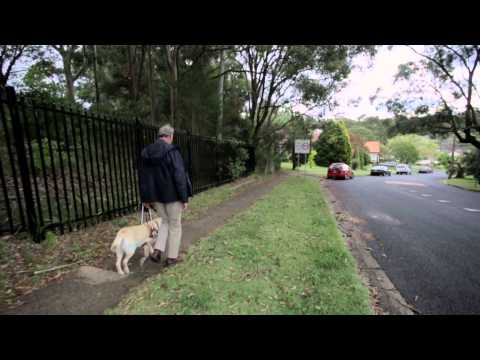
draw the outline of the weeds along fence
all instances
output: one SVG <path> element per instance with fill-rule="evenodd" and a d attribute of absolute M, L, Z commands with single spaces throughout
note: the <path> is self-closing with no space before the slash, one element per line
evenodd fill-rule
<path fill-rule="evenodd" d="M 140 202 L 138 184 L 137 164 L 142 148 L 155 141 L 158 128 L 144 124 L 137 119 L 127 121 L 83 111 L 45 103 L 37 100 L 16 95 L 12 87 L 0 91 L 0 179 L 1 185 L 0 234 L 28 231 L 37 242 L 42 240 L 46 231 L 51 229 L 61 233 L 126 214 L 138 208 Z M 215 139 L 177 132 L 173 141 L 179 146 L 192 182 L 194 194 L 253 172 L 255 168 L 255 149 L 244 144 L 230 140 L 220 142 Z"/>

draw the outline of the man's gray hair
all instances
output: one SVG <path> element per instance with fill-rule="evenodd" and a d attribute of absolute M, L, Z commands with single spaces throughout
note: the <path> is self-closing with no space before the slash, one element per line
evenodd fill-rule
<path fill-rule="evenodd" d="M 167 124 L 161 127 L 160 127 L 158 135 L 161 137 L 162 136 L 173 136 L 174 132 L 174 128 L 171 125 Z"/>

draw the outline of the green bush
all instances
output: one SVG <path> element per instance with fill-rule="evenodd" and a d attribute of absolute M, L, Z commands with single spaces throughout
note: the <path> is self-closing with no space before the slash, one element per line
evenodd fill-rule
<path fill-rule="evenodd" d="M 246 171 L 246 167 L 245 163 L 248 158 L 248 154 L 247 150 L 241 147 L 237 147 L 235 151 L 235 156 L 231 157 L 230 158 L 227 164 L 227 168 L 231 177 L 234 179 L 241 177 Z"/>
<path fill-rule="evenodd" d="M 308 156 L 308 161 L 307 161 L 310 168 L 313 168 L 314 164 L 315 166 L 315 162 L 314 160 L 317 154 L 317 151 L 313 149 Z"/>
<path fill-rule="evenodd" d="M 64 168 L 68 163 L 68 156 L 63 145 L 55 140 L 51 140 L 51 145 L 53 154 L 51 154 L 49 148 L 47 139 L 43 138 L 41 141 L 42 151 L 40 151 L 40 147 L 37 141 L 33 141 L 31 144 L 35 169 L 38 171 L 42 171 L 42 165 L 41 158 L 43 153 L 44 163 L 45 161 L 45 167 L 47 172 L 52 170 L 52 157 L 55 169 L 60 169 L 60 157 L 58 153 L 59 146 L 61 150 L 61 158 L 63 162 Z M 75 158 L 71 153 L 71 157 L 72 166 L 75 166 Z"/>
<path fill-rule="evenodd" d="M 347 129 L 343 121 L 332 121 L 330 120 L 325 123 L 323 127 L 324 132 L 314 146 L 317 153 L 315 157 L 315 163 L 320 166 L 327 166 L 334 162 L 343 162 L 347 164 L 351 164 L 352 156 L 352 148 Z"/>
<path fill-rule="evenodd" d="M 466 175 L 473 175 L 477 182 L 480 182 L 480 150 L 476 150 L 478 151 L 473 151 L 466 153 L 463 159 L 465 170 Z"/>
<path fill-rule="evenodd" d="M 446 152 L 441 152 L 437 158 L 437 160 L 440 164 L 442 166 L 446 169 L 448 169 L 450 161 L 451 161 L 451 156 L 447 153 Z"/>

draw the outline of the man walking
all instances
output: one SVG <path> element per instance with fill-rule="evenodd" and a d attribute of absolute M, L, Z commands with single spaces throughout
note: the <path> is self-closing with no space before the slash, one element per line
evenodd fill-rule
<path fill-rule="evenodd" d="M 156 211 L 162 219 L 162 225 L 159 231 L 154 247 L 154 252 L 151 256 L 152 261 L 159 262 L 167 246 L 167 267 L 181 261 L 178 256 L 180 248 L 182 231 L 181 222 L 182 211 L 187 208 L 188 198 L 192 196 L 192 187 L 179 149 L 176 145 L 172 145 L 174 133 L 174 129 L 168 124 L 159 128 L 159 137 L 156 142 L 145 147 L 142 152 L 139 170 L 139 182 L 141 202 L 147 207 Z"/>

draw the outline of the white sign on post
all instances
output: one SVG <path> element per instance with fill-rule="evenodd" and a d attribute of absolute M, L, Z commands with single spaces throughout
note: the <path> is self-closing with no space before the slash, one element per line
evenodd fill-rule
<path fill-rule="evenodd" d="M 310 153 L 310 140 L 297 139 L 296 141 L 295 139 L 295 153 L 300 154 L 306 154 Z"/>

